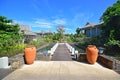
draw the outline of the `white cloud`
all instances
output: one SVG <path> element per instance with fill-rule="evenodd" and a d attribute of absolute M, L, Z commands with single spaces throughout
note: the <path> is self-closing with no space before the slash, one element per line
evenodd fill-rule
<path fill-rule="evenodd" d="M 34 24 L 36 24 L 32 27 L 36 27 L 45 28 L 52 28 L 52 23 L 49 22 L 43 19 L 37 19 Z"/>
<path fill-rule="evenodd" d="M 56 24 L 60 24 L 65 25 L 66 24 L 66 20 L 64 19 L 55 19 L 53 22 Z"/>
<path fill-rule="evenodd" d="M 69 31 L 73 29 L 67 28 L 65 28 L 65 30 L 69 30 Z"/>

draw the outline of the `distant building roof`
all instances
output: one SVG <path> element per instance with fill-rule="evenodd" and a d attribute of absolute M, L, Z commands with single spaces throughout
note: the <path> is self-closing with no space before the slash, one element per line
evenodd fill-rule
<path fill-rule="evenodd" d="M 85 26 L 82 28 L 80 29 L 84 29 L 82 30 L 87 29 L 88 29 L 92 27 L 92 28 L 97 27 L 101 27 L 99 25 L 103 24 L 101 23 L 97 24 L 95 23 L 87 22 Z"/>
<path fill-rule="evenodd" d="M 20 24 L 20 30 L 31 31 L 29 25 L 26 25 Z"/>
<path fill-rule="evenodd" d="M 37 35 L 37 34 L 31 31 L 29 25 L 25 25 L 21 24 L 19 25 L 20 27 L 21 34 L 23 30 L 23 34 L 26 35 Z"/>
<path fill-rule="evenodd" d="M 96 25 L 95 23 L 87 22 L 85 26 L 86 27 L 90 27 Z"/>
<path fill-rule="evenodd" d="M 37 34 L 31 31 L 24 31 L 24 34 L 27 35 L 37 35 Z"/>
<path fill-rule="evenodd" d="M 40 30 L 42 31 L 38 32 L 38 34 L 52 34 L 54 33 L 50 30 L 46 31 Z"/>

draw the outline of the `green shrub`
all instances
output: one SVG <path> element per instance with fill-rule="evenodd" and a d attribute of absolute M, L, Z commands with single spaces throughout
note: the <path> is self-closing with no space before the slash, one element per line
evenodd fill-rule
<path fill-rule="evenodd" d="M 38 47 L 46 43 L 42 40 L 38 40 L 36 41 L 32 41 L 27 45 L 35 45 L 33 46 Z"/>
<path fill-rule="evenodd" d="M 27 46 L 24 44 L 20 44 L 16 43 L 15 45 L 11 46 L 4 47 L 0 48 L 1 53 L 0 51 L 0 57 L 5 56 L 6 56 L 10 57 L 15 55 L 24 51 L 24 48 Z"/>

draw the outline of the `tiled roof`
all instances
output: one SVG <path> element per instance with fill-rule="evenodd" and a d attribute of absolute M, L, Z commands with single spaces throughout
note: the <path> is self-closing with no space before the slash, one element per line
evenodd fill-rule
<path fill-rule="evenodd" d="M 98 26 L 102 24 L 102 23 L 97 24 L 95 23 L 87 22 L 85 26 L 82 28 L 80 29 L 88 29 L 92 27 L 92 28 L 96 27 L 100 27 Z"/>

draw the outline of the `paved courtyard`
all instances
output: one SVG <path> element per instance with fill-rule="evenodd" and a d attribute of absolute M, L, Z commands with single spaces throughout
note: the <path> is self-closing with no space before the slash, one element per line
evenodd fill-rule
<path fill-rule="evenodd" d="M 74 61 L 35 61 L 35 63 L 31 65 L 24 65 L 19 69 L 18 69 L 3 79 L 4 80 L 120 80 L 120 75 L 112 70 L 108 69 L 103 67 L 97 63 L 93 65 L 88 64 L 84 63 L 82 63 Z"/>
<path fill-rule="evenodd" d="M 59 45 L 55 52 L 55 55 L 54 53 L 52 61 L 35 61 L 34 64 L 30 65 L 27 65 L 25 64 L 20 68 L 16 70 L 4 78 L 3 80 L 120 80 L 120 75 L 114 71 L 109 69 L 102 66 L 97 63 L 96 63 L 93 65 L 86 63 L 79 62 L 75 61 L 72 60 L 70 55 L 71 55 L 67 49 L 64 44 L 60 44 L 62 45 Z"/>

